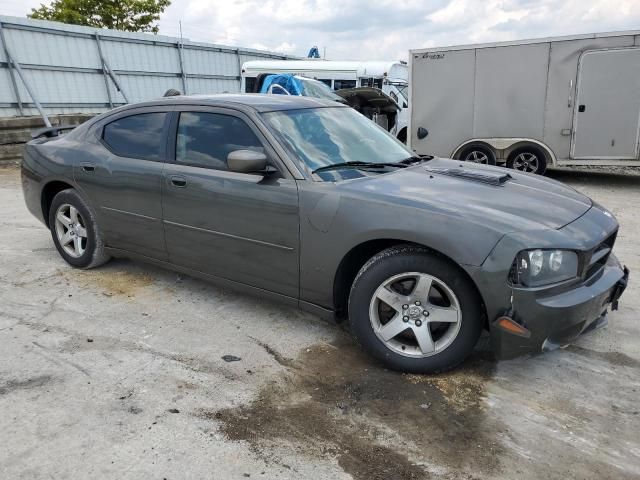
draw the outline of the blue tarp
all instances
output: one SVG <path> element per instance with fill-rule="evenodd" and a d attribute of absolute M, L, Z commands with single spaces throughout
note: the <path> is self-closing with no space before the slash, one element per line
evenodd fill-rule
<path fill-rule="evenodd" d="M 292 74 L 272 74 L 265 77 L 261 88 L 260 93 L 268 93 L 270 87 L 274 84 L 280 85 L 292 95 L 303 95 L 303 86 L 301 81 Z M 277 89 L 272 92 L 273 94 L 283 93 Z"/>

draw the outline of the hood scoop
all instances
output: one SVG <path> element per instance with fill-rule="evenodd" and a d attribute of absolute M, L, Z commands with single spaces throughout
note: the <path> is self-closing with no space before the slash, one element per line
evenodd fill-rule
<path fill-rule="evenodd" d="M 467 180 L 479 182 L 497 186 L 500 186 L 512 178 L 509 173 L 496 172 L 489 170 L 470 169 L 460 168 L 436 167 L 425 166 L 425 170 L 431 173 L 455 177 Z"/>

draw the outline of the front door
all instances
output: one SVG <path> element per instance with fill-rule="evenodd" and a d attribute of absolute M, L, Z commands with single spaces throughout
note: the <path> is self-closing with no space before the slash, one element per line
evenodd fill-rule
<path fill-rule="evenodd" d="M 575 110 L 572 158 L 577 159 L 636 159 L 638 155 L 638 131 L 640 115 L 640 48 L 626 48 L 621 49 L 590 51 L 582 55 L 579 66 L 578 87 Z"/>
<path fill-rule="evenodd" d="M 227 156 L 232 151 L 246 149 L 261 151 L 267 154 L 274 165 L 279 168 L 277 159 L 265 139 L 249 118 L 231 110 L 196 107 L 179 113 L 175 123 L 172 162 L 167 163 L 164 174 L 162 206 L 166 241 L 170 261 L 177 265 L 281 294 L 297 299 L 299 284 L 298 260 L 299 250 L 299 222 L 297 185 L 295 181 L 278 174 L 265 175 L 230 172 L 227 167 Z"/>

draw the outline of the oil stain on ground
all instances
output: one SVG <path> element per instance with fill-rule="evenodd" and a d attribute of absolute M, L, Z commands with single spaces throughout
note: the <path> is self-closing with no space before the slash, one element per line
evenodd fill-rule
<path fill-rule="evenodd" d="M 85 284 L 89 283 L 94 285 L 99 289 L 107 296 L 124 296 L 131 297 L 154 282 L 153 277 L 147 274 L 138 272 L 133 270 L 131 271 L 121 269 L 117 270 L 109 269 L 108 268 L 92 271 L 74 271 L 69 275 L 73 281 Z"/>
<path fill-rule="evenodd" d="M 306 350 L 281 377 L 266 385 L 251 404 L 221 411 L 199 410 L 195 414 L 201 418 L 219 422 L 222 433 L 230 440 L 248 442 L 252 449 L 265 459 L 269 458 L 269 445 L 276 443 L 287 444 L 304 454 L 336 459 L 341 468 L 357 480 L 444 478 L 480 478 L 499 469 L 500 446 L 495 442 L 495 431 L 502 427 L 491 423 L 484 411 L 484 390 L 493 373 L 494 363 L 477 355 L 451 373 L 430 376 L 404 375 L 381 368 L 372 362 L 349 338 L 342 338 L 333 344 L 320 344 Z"/>
<path fill-rule="evenodd" d="M 14 391 L 30 389 L 46 386 L 54 380 L 52 376 L 46 375 L 41 375 L 33 377 L 23 380 L 9 380 L 4 383 L 0 384 L 0 396 L 10 393 Z"/>

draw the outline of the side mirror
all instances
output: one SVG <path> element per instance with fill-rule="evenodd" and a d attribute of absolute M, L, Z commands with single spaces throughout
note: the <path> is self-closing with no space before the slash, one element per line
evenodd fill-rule
<path fill-rule="evenodd" d="M 417 138 L 419 139 L 423 139 L 427 137 L 429 133 L 427 129 L 423 127 L 419 127 L 417 130 Z"/>
<path fill-rule="evenodd" d="M 263 153 L 258 152 L 251 150 L 237 150 L 228 154 L 227 161 L 229 170 L 240 173 L 251 173 L 264 172 L 267 168 L 267 156 Z"/>

